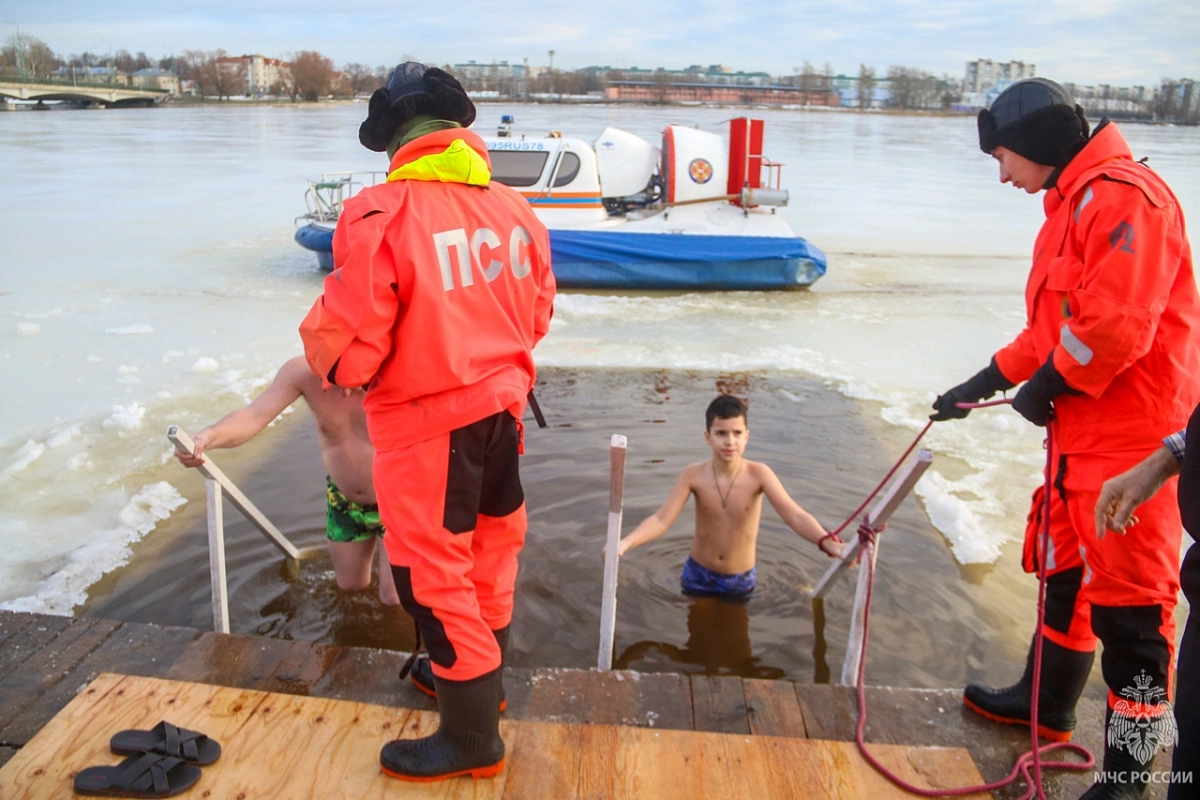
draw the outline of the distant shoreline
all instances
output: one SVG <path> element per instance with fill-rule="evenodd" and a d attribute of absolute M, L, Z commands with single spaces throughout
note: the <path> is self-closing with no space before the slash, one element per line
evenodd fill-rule
<path fill-rule="evenodd" d="M 749 111 L 789 111 L 819 113 L 844 113 L 907 117 L 940 117 L 951 118 L 974 117 L 977 111 L 861 108 L 802 105 L 695 103 L 668 102 L 656 103 L 622 101 L 565 99 L 560 102 L 536 100 L 487 98 L 475 100 L 476 106 L 526 106 L 597 107 L 739 109 Z M 366 98 L 328 98 L 316 101 L 296 101 L 278 98 L 265 99 L 203 100 L 168 100 L 152 108 L 233 108 L 258 107 L 320 108 L 343 105 L 366 105 Z M 1115 121 L 1124 124 L 1142 124 L 1160 126 L 1195 127 L 1180 124 L 1133 117 L 1129 118 L 1107 115 Z M 33 104 L 25 101 L 17 103 L 9 100 L 0 104 L 0 110 L 16 111 L 33 110 Z M 57 104 L 43 110 L 110 110 L 96 107 L 82 107 L 60 108 Z"/>

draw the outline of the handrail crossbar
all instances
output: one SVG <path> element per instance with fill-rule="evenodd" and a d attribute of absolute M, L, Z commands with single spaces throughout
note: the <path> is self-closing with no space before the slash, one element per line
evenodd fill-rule
<path fill-rule="evenodd" d="M 210 576 L 212 585 L 214 628 L 218 632 L 229 633 L 228 593 L 226 575 L 222 501 L 225 496 L 262 534 L 288 558 L 296 562 L 313 557 L 322 551 L 321 547 L 297 548 L 246 496 L 223 472 L 213 461 L 211 455 L 205 454 L 205 463 L 196 468 L 206 480 L 207 519 L 209 536 Z M 195 444 L 191 437 L 176 424 L 167 428 L 167 438 L 181 451 L 194 454 Z"/>
<path fill-rule="evenodd" d="M 877 529 L 882 528 L 932 463 L 933 453 L 927 449 L 921 449 L 903 472 L 896 477 L 868 515 L 867 520 L 871 527 Z M 866 605 L 868 566 L 863 564 L 859 572 L 847 650 L 841 675 L 841 684 L 854 687 L 857 682 L 857 673 L 862 651 L 862 632 Z M 811 599 L 816 600 L 823 598 L 835 580 L 849 568 L 857 558 L 860 545 L 858 537 L 854 536 L 843 549 L 843 556 L 829 568 L 811 593 Z M 869 554 L 873 561 L 878 558 L 879 546 L 878 540 Z"/>

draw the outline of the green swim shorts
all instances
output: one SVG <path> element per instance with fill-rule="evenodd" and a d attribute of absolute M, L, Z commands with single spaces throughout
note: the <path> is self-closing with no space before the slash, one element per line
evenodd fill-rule
<path fill-rule="evenodd" d="M 327 538 L 332 542 L 357 542 L 385 535 L 377 504 L 361 505 L 350 500 L 336 487 L 331 478 L 327 477 Z"/>

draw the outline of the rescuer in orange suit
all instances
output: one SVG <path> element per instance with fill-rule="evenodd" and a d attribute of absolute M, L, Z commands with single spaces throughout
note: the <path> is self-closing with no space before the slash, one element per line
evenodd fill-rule
<path fill-rule="evenodd" d="M 1174 651 L 1181 526 L 1172 488 L 1139 507 L 1136 539 L 1097 538 L 1093 513 L 1104 479 L 1135 466 L 1183 426 L 1200 396 L 1200 303 L 1180 204 L 1160 177 L 1133 157 L 1117 126 L 1104 119 L 1092 134 L 1082 111 L 1062 87 L 1041 77 L 1013 83 L 978 118 L 980 148 L 999 162 L 1000 180 L 1033 195 L 1042 191 L 1046 220 L 1036 240 L 1026 292 L 1027 325 L 980 373 L 936 398 L 934 420 L 965 417 L 957 402 L 977 402 L 1024 381 L 1012 404 L 1029 421 L 1044 427 L 1053 413 L 1049 548 L 1040 552 L 1044 499 L 1040 488 L 1034 496 L 1025 537 L 1023 568 L 1033 573 L 1045 559 L 1048 575 L 1038 727 L 1045 739 L 1069 740 L 1075 724 L 1074 710 L 1092 666 L 1097 638 L 1105 644 L 1100 667 L 1109 690 L 1104 773 L 1084 798 L 1141 797 L 1146 789 L 1143 779 L 1160 741 L 1144 741 L 1166 732 Z M 1002 690 L 971 683 L 964 691 L 965 705 L 992 720 L 1029 725 L 1033 648 L 1018 683 Z"/>
<path fill-rule="evenodd" d="M 358 137 L 368 149 L 390 155 L 387 183 L 365 189 L 345 202 L 334 236 L 334 268 L 301 328 L 308 362 L 329 383 L 344 387 L 368 386 L 364 406 L 373 445 L 376 492 L 386 531 L 385 542 L 402 605 L 414 619 L 429 651 L 428 679 L 439 703 L 440 728 L 430 737 L 392 741 L 381 750 L 382 769 L 395 777 L 426 782 L 463 774 L 484 778 L 504 769 L 504 744 L 498 731 L 503 653 L 512 613 L 518 554 L 524 542 L 527 515 L 517 465 L 524 430 L 520 421 L 536 375 L 531 351 L 549 328 L 555 290 L 547 232 L 520 194 L 490 180 L 490 162 L 484 141 L 468 129 L 476 110 L 457 80 L 442 70 L 407 61 L 393 69 L 385 86 L 374 93 Z"/>

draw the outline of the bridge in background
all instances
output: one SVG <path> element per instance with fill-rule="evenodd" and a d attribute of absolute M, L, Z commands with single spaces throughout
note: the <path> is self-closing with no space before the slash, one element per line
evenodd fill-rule
<path fill-rule="evenodd" d="M 0 97 L 22 100 L 95 102 L 107 107 L 148 107 L 162 102 L 170 95 L 167 89 L 143 88 L 104 83 L 66 81 L 47 78 L 30 78 L 0 75 Z"/>

